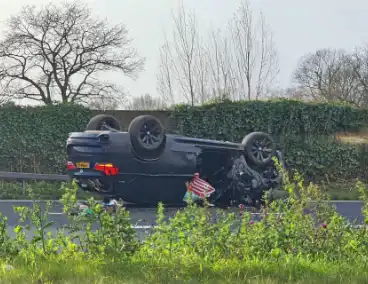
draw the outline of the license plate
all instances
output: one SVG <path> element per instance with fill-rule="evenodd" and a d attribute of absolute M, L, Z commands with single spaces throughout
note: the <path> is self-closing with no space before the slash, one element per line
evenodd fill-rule
<path fill-rule="evenodd" d="M 90 167 L 90 163 L 88 162 L 77 162 L 76 165 L 77 168 L 80 168 L 85 169 Z"/>

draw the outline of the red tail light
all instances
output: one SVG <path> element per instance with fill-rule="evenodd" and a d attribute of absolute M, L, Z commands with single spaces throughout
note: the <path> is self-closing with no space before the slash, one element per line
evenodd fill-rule
<path fill-rule="evenodd" d="M 111 176 L 117 175 L 119 171 L 119 169 L 112 164 L 110 163 L 104 164 L 106 163 L 96 163 L 94 167 L 95 169 L 95 170 L 104 172 L 106 175 Z"/>
<path fill-rule="evenodd" d="M 67 166 L 67 170 L 71 170 L 76 169 L 76 168 L 73 162 L 69 161 L 67 161 L 67 165 L 65 166 Z"/>

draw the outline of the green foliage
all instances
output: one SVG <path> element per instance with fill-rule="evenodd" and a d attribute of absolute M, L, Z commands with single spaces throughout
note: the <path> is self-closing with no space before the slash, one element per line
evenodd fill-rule
<path fill-rule="evenodd" d="M 64 213 L 68 214 L 71 220 L 70 231 L 72 240 L 78 240 L 80 245 L 78 249 L 84 252 L 88 252 L 87 255 L 93 258 L 97 256 L 105 256 L 117 261 L 125 259 L 137 250 L 138 243 L 135 237 L 135 230 L 131 226 L 129 212 L 121 205 L 117 207 L 113 215 L 102 207 L 101 203 L 96 202 L 92 197 L 88 200 L 88 206 L 94 214 L 82 214 L 75 216 L 69 215 L 77 209 L 76 197 L 77 187 L 75 184 L 74 187 L 67 190 L 61 200 L 64 205 Z M 98 229 L 93 229 L 93 225 L 97 225 Z"/>
<path fill-rule="evenodd" d="M 326 179 L 333 180 L 342 179 L 351 180 L 357 178 L 364 178 L 368 169 L 368 158 L 366 146 L 348 145 L 336 140 L 334 134 L 344 132 L 358 132 L 368 126 L 368 109 L 358 109 L 344 104 L 310 103 L 283 99 L 284 100 L 232 102 L 214 103 L 196 107 L 182 105 L 178 106 L 170 113 L 178 131 L 185 135 L 199 137 L 241 142 L 244 136 L 253 131 L 263 131 L 271 134 L 275 139 L 279 148 L 283 150 L 289 166 L 305 174 L 305 179 L 317 181 Z"/>
<path fill-rule="evenodd" d="M 65 168 L 65 150 L 66 140 L 69 132 L 80 131 L 85 127 L 92 115 L 92 111 L 86 108 L 76 105 L 56 105 L 52 106 L 32 107 L 8 106 L 0 107 L 0 120 L 1 124 L 0 147 L 0 169 L 4 171 L 36 172 L 43 173 L 62 173 Z"/>
<path fill-rule="evenodd" d="M 192 203 L 180 210 L 170 219 L 166 219 L 164 206 L 159 204 L 157 214 L 156 225 L 142 242 L 138 242 L 127 211 L 120 204 L 115 213 L 107 212 L 92 198 L 87 201 L 94 214 L 73 216 L 69 214 L 76 209 L 76 185 L 66 189 L 61 201 L 70 222 L 68 227 L 60 228 L 52 234 L 50 230 L 54 224 L 48 220 L 48 210 L 53 204 L 47 203 L 44 208 L 34 200 L 32 208 L 22 207 L 14 208 L 20 217 L 20 224 L 14 228 L 15 237 L 8 237 L 6 218 L 0 218 L 0 249 L 1 261 L 0 278 L 7 283 L 85 283 L 89 282 L 124 283 L 170 283 L 174 282 L 209 283 L 366 283 L 367 276 L 368 232 L 367 227 L 355 227 L 337 213 L 335 209 L 324 202 L 326 196 L 312 183 L 305 187 L 301 175 L 297 174 L 291 177 L 280 169 L 285 181 L 285 188 L 289 194 L 289 198 L 270 202 L 260 212 L 261 220 L 254 222 L 250 213 L 242 210 L 230 213 L 224 210 L 218 210 L 215 215 L 211 208 L 198 206 Z M 364 205 L 363 214 L 367 223 L 367 190 L 362 182 L 357 182 L 357 189 L 362 195 Z"/>

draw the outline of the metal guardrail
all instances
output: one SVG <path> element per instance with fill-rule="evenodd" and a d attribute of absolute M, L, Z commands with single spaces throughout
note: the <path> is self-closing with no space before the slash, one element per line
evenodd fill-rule
<path fill-rule="evenodd" d="M 68 175 L 48 174 L 25 173 L 19 172 L 1 172 L 0 170 L 0 180 L 5 180 L 20 181 L 22 182 L 21 187 L 24 194 L 25 194 L 25 187 L 26 189 L 25 181 L 70 181 L 70 177 Z"/>
<path fill-rule="evenodd" d="M 31 180 L 42 181 L 69 181 L 70 177 L 67 175 L 47 174 L 26 173 L 16 172 L 1 172 L 0 170 L 0 180 L 8 180 L 27 181 Z"/>

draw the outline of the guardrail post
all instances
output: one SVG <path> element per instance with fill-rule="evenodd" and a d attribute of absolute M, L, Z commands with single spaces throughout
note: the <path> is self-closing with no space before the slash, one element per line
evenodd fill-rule
<path fill-rule="evenodd" d="M 23 196 L 25 196 L 25 182 L 26 181 L 22 180 L 22 188 Z"/>

